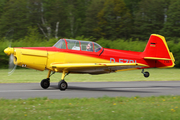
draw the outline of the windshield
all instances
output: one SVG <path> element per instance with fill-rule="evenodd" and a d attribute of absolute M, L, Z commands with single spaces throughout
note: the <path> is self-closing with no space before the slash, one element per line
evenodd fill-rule
<path fill-rule="evenodd" d="M 102 47 L 98 44 L 96 43 L 94 43 L 94 48 L 95 52 L 99 52 L 97 51 L 101 50 Z"/>
<path fill-rule="evenodd" d="M 54 47 L 61 48 L 62 49 L 66 49 L 66 44 L 64 39 L 60 39 L 59 41 L 55 43 Z"/>

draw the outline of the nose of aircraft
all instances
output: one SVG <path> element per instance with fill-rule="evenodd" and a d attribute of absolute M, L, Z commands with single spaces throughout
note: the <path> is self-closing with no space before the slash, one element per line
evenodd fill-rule
<path fill-rule="evenodd" d="M 14 49 L 9 47 L 5 49 L 4 48 L 4 53 L 7 53 L 5 54 L 10 55 L 14 53 Z"/>

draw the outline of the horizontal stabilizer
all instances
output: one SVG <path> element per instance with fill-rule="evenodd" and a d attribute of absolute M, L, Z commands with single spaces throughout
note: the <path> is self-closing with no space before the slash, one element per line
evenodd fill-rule
<path fill-rule="evenodd" d="M 157 60 L 173 60 L 168 58 L 163 58 L 151 57 L 144 57 L 144 59 Z"/>

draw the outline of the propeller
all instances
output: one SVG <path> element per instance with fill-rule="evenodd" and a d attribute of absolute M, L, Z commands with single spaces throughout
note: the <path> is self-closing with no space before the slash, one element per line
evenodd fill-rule
<path fill-rule="evenodd" d="M 9 69 L 8 76 L 12 75 L 15 70 L 17 66 L 17 64 L 14 64 L 13 60 L 14 62 L 14 55 L 12 53 L 9 58 Z"/>
<path fill-rule="evenodd" d="M 5 49 L 4 52 L 5 53 L 8 55 L 9 55 L 9 69 L 8 76 L 12 75 L 15 70 L 17 66 L 18 65 L 14 64 L 14 48 L 9 47 Z"/>
<path fill-rule="evenodd" d="M 14 48 L 11 47 L 12 39 L 13 41 L 14 28 L 10 28 L 6 33 L 5 38 L 4 36 L 5 41 L 8 41 L 9 45 L 9 47 L 5 49 L 4 48 L 4 53 L 6 53 L 9 57 L 9 69 L 8 76 L 12 75 L 17 66 L 18 65 L 14 64 Z"/>

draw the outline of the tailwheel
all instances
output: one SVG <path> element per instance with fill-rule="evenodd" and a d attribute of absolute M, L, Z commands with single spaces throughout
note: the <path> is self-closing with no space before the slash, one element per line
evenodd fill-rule
<path fill-rule="evenodd" d="M 68 86 L 67 82 L 63 80 L 61 80 L 58 84 L 59 89 L 62 91 L 66 90 Z"/>
<path fill-rule="evenodd" d="M 146 71 L 145 73 L 143 68 L 141 73 L 143 73 L 144 77 L 147 77 L 145 78 L 149 77 L 150 73 Z"/>
<path fill-rule="evenodd" d="M 43 79 L 40 84 L 42 88 L 47 89 L 50 85 L 50 79 L 48 77 L 47 79 Z"/>
<path fill-rule="evenodd" d="M 149 77 L 150 73 L 146 71 L 145 73 L 144 71 L 144 77 Z"/>

